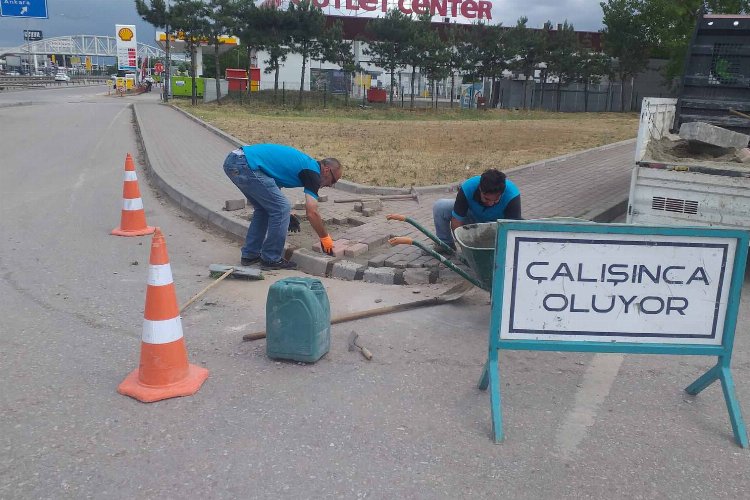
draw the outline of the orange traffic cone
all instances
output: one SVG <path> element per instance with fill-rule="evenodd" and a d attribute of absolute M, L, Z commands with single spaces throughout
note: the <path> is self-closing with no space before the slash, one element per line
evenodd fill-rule
<path fill-rule="evenodd" d="M 143 204 L 141 197 L 133 160 L 129 152 L 126 156 L 124 176 L 123 197 L 123 207 L 121 213 L 121 223 L 119 227 L 112 230 L 111 234 L 121 236 L 140 236 L 150 234 L 154 232 L 154 227 L 147 226 Z"/>
<path fill-rule="evenodd" d="M 159 228 L 156 228 L 152 241 L 142 336 L 140 363 L 139 367 L 128 375 L 118 388 L 120 394 L 130 396 L 142 402 L 152 402 L 175 397 L 192 395 L 197 392 L 210 373 L 204 368 L 189 364 L 183 336 L 181 321 L 165 240 Z"/>

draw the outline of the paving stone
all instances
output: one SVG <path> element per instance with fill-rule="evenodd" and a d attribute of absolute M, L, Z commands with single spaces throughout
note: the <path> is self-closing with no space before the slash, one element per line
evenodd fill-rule
<path fill-rule="evenodd" d="M 343 260 L 343 261 L 334 262 L 331 273 L 331 277 L 336 278 L 343 279 L 351 281 L 356 280 L 362 280 L 366 266 L 354 262 Z"/>
<path fill-rule="evenodd" d="M 723 148 L 734 148 L 738 149 L 747 147 L 750 136 L 702 122 L 692 122 L 690 123 L 683 123 L 680 127 L 679 135 L 683 139 L 692 141 L 696 141 Z"/>
<path fill-rule="evenodd" d="M 244 209 L 246 205 L 245 199 L 240 199 L 236 200 L 226 200 L 224 208 L 225 211 L 234 211 Z"/>
<path fill-rule="evenodd" d="M 368 282 L 384 284 L 394 284 L 396 274 L 394 269 L 385 267 L 379 268 L 368 267 L 364 272 L 363 277 L 363 281 Z"/>
<path fill-rule="evenodd" d="M 360 202 L 355 202 L 353 206 L 353 210 L 357 212 L 362 212 L 362 203 Z"/>
<path fill-rule="evenodd" d="M 328 200 L 328 195 L 322 195 L 322 194 L 318 196 L 318 202 L 327 202 Z"/>
<path fill-rule="evenodd" d="M 368 266 L 377 268 L 378 267 L 383 267 L 384 265 L 384 261 L 390 256 L 386 254 L 380 254 L 375 256 L 368 259 Z"/>
<path fill-rule="evenodd" d="M 335 215 L 334 217 L 333 215 L 333 224 L 341 225 L 345 225 L 348 224 L 348 217 L 343 216 L 339 215 Z"/>
<path fill-rule="evenodd" d="M 417 268 L 428 267 L 429 262 L 435 260 L 428 256 L 421 256 L 407 263 L 407 268 Z"/>
<path fill-rule="evenodd" d="M 403 282 L 408 285 L 437 283 L 438 274 L 436 270 L 432 270 L 424 268 L 418 269 L 406 269 L 403 273 Z"/>
<path fill-rule="evenodd" d="M 324 254 L 319 254 L 315 253 L 310 250 L 302 248 L 294 251 L 291 260 L 292 261 L 298 264 L 298 269 L 308 274 L 319 276 L 326 276 L 330 274 L 330 269 L 335 259 Z"/>
<path fill-rule="evenodd" d="M 305 209 L 305 202 L 303 201 L 295 201 L 293 205 L 293 209 L 297 210 L 301 210 Z"/>
<path fill-rule="evenodd" d="M 350 245 L 350 241 L 346 239 L 340 239 L 334 241 L 334 245 L 333 250 L 335 257 L 340 257 L 344 256 L 346 250 Z M 312 251 L 319 253 L 323 253 L 321 244 L 322 243 L 318 242 L 312 245 Z"/>
<path fill-rule="evenodd" d="M 363 211 L 367 209 L 378 210 L 382 210 L 383 205 L 382 201 L 378 200 L 363 200 L 361 203 Z"/>
<path fill-rule="evenodd" d="M 737 158 L 740 162 L 745 163 L 750 163 L 750 148 L 745 148 L 737 150 L 736 155 Z"/>
<path fill-rule="evenodd" d="M 366 217 L 370 217 L 374 215 L 380 211 L 381 210 L 369 208 L 363 208 L 362 211 L 362 215 Z"/>
<path fill-rule="evenodd" d="M 344 255 L 348 257 L 355 257 L 362 254 L 366 253 L 369 249 L 368 245 L 360 243 L 355 243 L 348 246 L 344 251 Z"/>
<path fill-rule="evenodd" d="M 370 234 L 359 240 L 361 243 L 366 244 L 371 248 L 383 245 L 387 242 L 389 238 L 388 234 Z"/>

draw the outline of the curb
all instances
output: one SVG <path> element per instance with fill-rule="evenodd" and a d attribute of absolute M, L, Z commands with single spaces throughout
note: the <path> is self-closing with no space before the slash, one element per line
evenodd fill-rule
<path fill-rule="evenodd" d="M 0 108 L 18 107 L 23 106 L 30 106 L 34 103 L 31 101 L 19 101 L 21 102 L 11 103 L 4 103 L 0 104 Z"/>

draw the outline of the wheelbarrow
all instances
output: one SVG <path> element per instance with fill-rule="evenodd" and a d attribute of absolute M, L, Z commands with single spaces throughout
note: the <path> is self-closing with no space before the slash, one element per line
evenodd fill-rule
<path fill-rule="evenodd" d="M 454 238 L 457 244 L 459 252 L 444 243 L 432 233 L 412 218 L 397 214 L 386 215 L 387 220 L 396 220 L 409 223 L 433 241 L 441 248 L 443 255 L 422 243 L 409 237 L 395 237 L 388 240 L 392 246 L 403 244 L 416 246 L 474 285 L 487 291 L 491 291 L 497 223 L 493 222 L 489 223 L 468 224 L 457 228 L 454 232 Z M 469 267 L 474 275 L 470 275 L 450 259 L 455 258 L 459 263 Z"/>
<path fill-rule="evenodd" d="M 420 242 L 408 237 L 396 237 L 389 240 L 390 245 L 405 244 L 413 245 L 418 247 L 476 286 L 491 293 L 493 278 L 497 232 L 498 222 L 474 223 L 461 226 L 454 231 L 454 239 L 457 245 L 459 252 L 448 246 L 433 234 L 411 218 L 396 214 L 391 214 L 385 217 L 389 220 L 397 220 L 409 223 L 440 246 L 442 252 L 450 257 L 455 256 L 460 263 L 468 266 L 475 276 L 471 276 L 449 259 Z M 555 217 L 534 220 L 542 220 L 562 222 L 590 222 L 583 219 L 568 217 Z"/>

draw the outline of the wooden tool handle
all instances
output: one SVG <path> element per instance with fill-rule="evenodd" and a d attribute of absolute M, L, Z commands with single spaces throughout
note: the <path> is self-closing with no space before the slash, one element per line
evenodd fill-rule
<path fill-rule="evenodd" d="M 229 268 L 228 270 L 212 283 L 207 286 L 195 295 L 185 304 L 180 308 L 179 313 L 181 313 L 196 300 L 199 298 L 209 290 L 215 286 L 220 282 L 226 278 L 232 273 L 234 272 L 235 268 Z"/>
<path fill-rule="evenodd" d="M 243 341 L 251 341 L 266 338 L 266 331 L 258 331 L 260 332 L 255 332 L 243 335 Z"/>
<path fill-rule="evenodd" d="M 372 354 L 366 347 L 360 347 L 362 355 L 368 360 L 368 361 L 372 359 L 373 355 Z"/>

